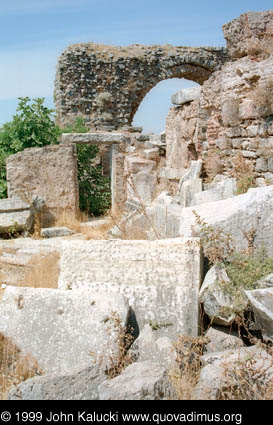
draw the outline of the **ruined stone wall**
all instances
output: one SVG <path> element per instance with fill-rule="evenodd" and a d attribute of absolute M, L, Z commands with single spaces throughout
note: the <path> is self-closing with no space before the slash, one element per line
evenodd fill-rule
<path fill-rule="evenodd" d="M 47 211 L 43 225 L 48 221 L 54 220 L 54 216 L 58 210 L 68 210 L 73 214 L 78 213 L 79 195 L 77 175 L 77 162 L 76 149 L 74 145 L 60 145 L 56 146 L 48 146 L 40 148 L 30 148 L 11 156 L 7 157 L 7 171 L 8 193 L 9 198 L 19 197 L 28 202 L 34 195 L 38 195 L 44 198 Z"/>
<path fill-rule="evenodd" d="M 239 18 L 224 26 L 224 32 L 227 37 L 231 56 L 241 57 L 227 63 L 219 70 L 215 71 L 209 79 L 202 84 L 200 99 L 171 109 L 167 118 L 166 132 L 167 152 L 167 163 L 169 167 L 183 168 L 188 164 L 194 148 L 197 157 L 204 159 L 204 176 L 214 177 L 217 173 L 233 174 L 239 157 L 242 165 L 257 177 L 265 178 L 264 182 L 273 180 L 273 45 L 272 41 L 273 11 L 268 12 L 244 14 Z M 256 46 L 256 50 L 249 50 L 250 45 Z M 257 39 L 261 50 L 257 48 Z M 245 31 L 246 24 L 249 31 Z"/>
<path fill-rule="evenodd" d="M 57 120 L 60 125 L 64 125 L 73 121 L 79 116 L 85 118 L 88 125 L 92 128 L 109 129 L 117 129 L 131 124 L 134 116 L 141 102 L 145 96 L 158 82 L 170 78 L 185 78 L 201 84 L 208 79 L 212 72 L 220 67 L 228 60 L 229 56 L 224 48 L 206 47 L 201 48 L 165 46 L 150 46 L 134 45 L 126 47 L 105 46 L 92 43 L 83 43 L 68 47 L 61 55 L 58 63 L 55 84 L 55 101 L 57 112 Z"/>

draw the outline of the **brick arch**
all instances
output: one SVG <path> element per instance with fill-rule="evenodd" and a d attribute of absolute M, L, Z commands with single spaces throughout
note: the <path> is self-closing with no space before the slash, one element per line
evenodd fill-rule
<path fill-rule="evenodd" d="M 57 121 L 61 126 L 71 122 L 78 116 L 84 117 L 90 127 L 118 129 L 126 125 L 131 125 L 135 114 L 140 104 L 148 92 L 161 81 L 171 78 L 184 78 L 202 84 L 215 70 L 220 68 L 229 58 L 226 49 L 211 47 L 177 47 L 169 45 L 163 46 L 150 46 L 134 45 L 126 47 L 105 46 L 92 43 L 84 43 L 68 47 L 61 55 L 58 62 L 55 84 L 55 101 L 57 112 Z"/>

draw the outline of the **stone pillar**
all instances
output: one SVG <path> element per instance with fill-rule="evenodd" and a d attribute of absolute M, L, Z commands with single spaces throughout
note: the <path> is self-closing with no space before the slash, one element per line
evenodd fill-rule
<path fill-rule="evenodd" d="M 111 183 L 112 205 L 112 212 L 114 213 L 121 209 L 126 199 L 126 189 L 124 171 L 124 154 L 121 150 L 119 145 L 113 144 L 111 148 L 111 159 L 112 157 L 111 165 L 112 163 L 111 170 Z"/>

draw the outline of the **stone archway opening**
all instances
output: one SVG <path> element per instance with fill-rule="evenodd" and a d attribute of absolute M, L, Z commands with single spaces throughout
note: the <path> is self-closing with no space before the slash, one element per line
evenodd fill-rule
<path fill-rule="evenodd" d="M 89 127 L 95 130 L 111 131 L 130 126 L 137 111 L 146 94 L 161 81 L 174 78 L 183 78 L 201 84 L 209 78 L 214 71 L 223 65 L 229 58 L 226 49 L 214 47 L 189 47 L 165 45 L 144 46 L 139 44 L 124 47 L 99 45 L 92 43 L 84 43 L 70 46 L 63 52 L 59 59 L 55 82 L 55 101 L 57 113 L 57 121 L 61 126 L 69 123 L 79 116 L 84 117 Z"/>
<path fill-rule="evenodd" d="M 199 84 L 189 80 L 177 78 L 174 78 L 161 81 L 152 88 L 146 95 L 140 104 L 134 116 L 132 124 L 136 127 L 143 127 L 143 133 L 154 133 L 158 134 L 165 131 L 165 126 L 166 118 L 170 108 L 174 106 L 171 100 L 172 95 L 181 90 L 193 87 L 199 87 Z"/>

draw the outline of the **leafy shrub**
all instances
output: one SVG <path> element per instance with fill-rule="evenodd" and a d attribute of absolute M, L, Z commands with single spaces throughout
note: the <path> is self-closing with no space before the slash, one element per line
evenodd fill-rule
<path fill-rule="evenodd" d="M 111 206 L 111 194 L 110 179 L 103 175 L 102 165 L 96 165 L 99 148 L 95 145 L 91 145 L 77 144 L 78 166 L 79 198 L 80 208 L 81 210 L 93 215 L 96 216 L 104 214 Z M 63 133 L 71 133 L 76 132 L 81 133 L 85 133 L 89 130 L 84 124 L 84 120 L 81 118 L 77 118 L 74 125 L 67 127 L 62 130 Z"/>
<path fill-rule="evenodd" d="M 53 110 L 49 109 L 43 105 L 45 99 L 41 98 L 34 99 L 32 104 L 28 103 L 32 100 L 28 97 L 19 98 L 19 103 L 17 109 L 17 114 L 13 116 L 12 121 L 4 124 L 0 131 L 0 198 L 7 198 L 6 167 L 5 163 L 6 159 L 9 155 L 14 154 L 27 148 L 36 147 L 41 147 L 46 145 L 58 143 L 61 133 L 69 133 L 73 132 L 86 133 L 88 129 L 81 118 L 77 118 L 73 126 L 68 126 L 64 129 L 60 129 L 54 122 Z M 78 161 L 78 174 L 80 198 L 80 209 L 92 215 L 100 215 L 110 208 L 111 202 L 110 178 L 103 176 L 102 167 L 96 164 L 96 160 L 99 150 L 97 146 L 77 145 Z"/>
<path fill-rule="evenodd" d="M 36 147 L 41 147 L 50 144 L 54 144 L 58 143 L 58 138 L 60 134 L 60 130 L 55 124 L 53 120 L 53 110 L 49 109 L 43 105 L 44 99 L 42 98 L 33 99 L 33 103 L 29 105 L 30 99 L 29 97 L 20 97 L 17 109 L 17 114 L 13 116 L 13 120 L 4 124 L 0 130 L 0 198 L 7 198 L 6 172 L 5 161 L 9 155 L 14 154 L 27 148 Z"/>

